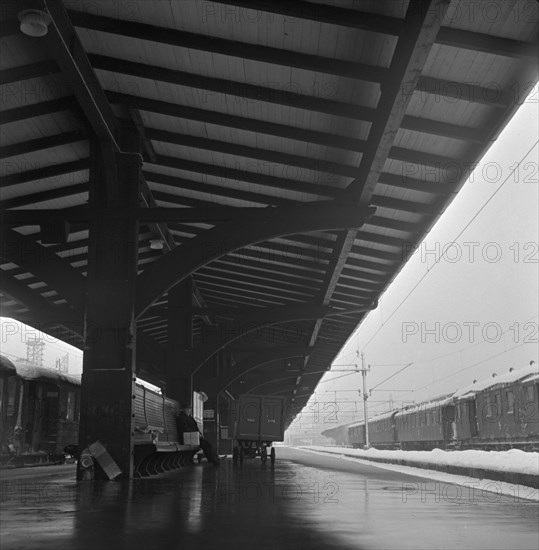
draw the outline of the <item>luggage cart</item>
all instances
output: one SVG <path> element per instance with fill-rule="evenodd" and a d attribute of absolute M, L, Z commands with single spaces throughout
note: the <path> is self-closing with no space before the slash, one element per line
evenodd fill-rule
<path fill-rule="evenodd" d="M 272 442 L 284 440 L 284 398 L 246 394 L 240 395 L 236 403 L 233 436 L 235 440 L 232 457 L 233 464 L 242 463 L 247 458 L 254 458 L 259 457 L 264 465 L 269 457 L 272 465 L 276 462 L 276 454 Z"/>

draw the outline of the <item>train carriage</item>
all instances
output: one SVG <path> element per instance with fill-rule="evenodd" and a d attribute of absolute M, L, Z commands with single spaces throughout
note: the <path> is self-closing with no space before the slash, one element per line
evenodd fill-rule
<path fill-rule="evenodd" d="M 379 448 L 392 447 L 396 445 L 395 416 L 398 411 L 393 411 L 373 417 L 369 422 L 369 444 Z M 349 437 L 349 441 L 352 446 L 356 448 L 361 448 L 366 445 L 365 430 L 365 426 L 364 421 L 360 421 L 351 425 L 348 429 Z"/>
<path fill-rule="evenodd" d="M 526 450 L 539 450 L 539 373 L 535 363 L 531 362 L 529 366 L 518 371 L 511 369 L 508 373 L 475 383 L 454 393 L 445 395 L 422 404 L 418 404 L 376 416 L 369 421 L 369 443 L 376 448 L 429 449 L 437 448 L 454 449 L 465 449 L 470 448 L 500 450 L 511 448 L 518 448 Z M 348 443 L 357 448 L 365 447 L 365 425 L 362 420 L 348 426 Z"/>
<path fill-rule="evenodd" d="M 430 449 L 436 447 L 445 448 L 452 443 L 455 437 L 454 423 L 455 419 L 455 407 L 451 396 L 446 395 L 427 403 L 418 404 L 397 413 L 395 419 L 395 427 L 399 444 L 402 449 Z"/>
<path fill-rule="evenodd" d="M 539 447 L 539 388 L 539 374 L 533 364 L 528 369 L 514 370 L 500 376 L 495 376 L 488 380 L 473 384 L 456 393 L 454 397 L 458 411 L 457 418 L 457 434 L 460 448 L 476 448 L 505 449 L 515 447 L 536 451 Z"/>
<path fill-rule="evenodd" d="M 15 361 L 16 374 L 9 377 L 2 383 L 5 387 L 1 413 L 2 417 L 2 451 L 0 457 L 0 464 L 18 466 L 63 461 L 65 446 L 77 446 L 79 418 L 80 382 L 78 378 L 34 365 L 25 361 Z"/>
<path fill-rule="evenodd" d="M 366 445 L 365 436 L 365 425 L 363 421 L 359 421 L 350 425 L 348 429 L 348 439 L 347 443 L 351 445 L 355 448 L 362 448 Z"/>
<path fill-rule="evenodd" d="M 395 429 L 395 417 L 398 411 L 392 411 L 386 414 L 383 414 L 372 419 L 369 423 L 369 443 L 379 448 L 393 447 L 397 442 L 397 433 Z"/>
<path fill-rule="evenodd" d="M 9 439 L 15 424 L 15 417 L 14 412 L 15 408 L 16 382 L 17 371 L 15 365 L 6 357 L 0 355 L 0 441 L 2 445 L 1 455 L 9 455 Z"/>

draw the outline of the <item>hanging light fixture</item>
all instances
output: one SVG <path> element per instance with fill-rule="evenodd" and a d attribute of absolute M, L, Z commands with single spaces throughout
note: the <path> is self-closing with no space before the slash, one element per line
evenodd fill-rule
<path fill-rule="evenodd" d="M 40 10 L 31 9 L 21 11 L 18 15 L 18 18 L 20 22 L 20 29 L 23 34 L 33 37 L 41 37 L 46 35 L 48 31 L 48 26 L 51 22 L 51 18 L 48 13 Z"/>
<path fill-rule="evenodd" d="M 163 241 L 159 239 L 152 239 L 154 240 L 150 240 L 150 249 L 155 250 L 162 250 L 164 247 Z"/>

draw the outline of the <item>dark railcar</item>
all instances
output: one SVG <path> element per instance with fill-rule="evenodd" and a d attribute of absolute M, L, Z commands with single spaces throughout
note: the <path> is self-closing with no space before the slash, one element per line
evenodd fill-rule
<path fill-rule="evenodd" d="M 510 372 L 473 385 L 456 393 L 455 398 L 458 413 L 456 422 L 459 448 L 507 449 L 515 447 L 527 450 L 539 450 L 539 375 L 532 365 L 530 368 Z"/>
<path fill-rule="evenodd" d="M 395 416 L 398 411 L 393 411 L 374 417 L 370 420 L 368 425 L 369 435 L 369 444 L 377 448 L 391 448 L 395 447 L 397 443 L 395 427 Z M 348 434 L 349 443 L 355 448 L 362 448 L 366 445 L 365 430 L 365 424 L 363 420 L 351 425 L 348 429 Z"/>
<path fill-rule="evenodd" d="M 363 420 L 358 422 L 354 423 L 348 428 L 348 440 L 349 444 L 356 448 L 362 448 L 366 445 L 365 436 L 365 426 Z"/>
<path fill-rule="evenodd" d="M 271 445 L 276 441 L 283 441 L 285 424 L 285 399 L 280 397 L 253 395 L 240 395 L 234 406 L 235 416 L 233 422 L 233 437 L 237 443 L 233 450 L 233 462 L 241 461 L 245 458 L 260 456 L 263 462 L 267 461 L 269 447 L 271 449 L 270 454 L 272 464 L 275 460 L 275 450 Z"/>
<path fill-rule="evenodd" d="M 485 380 L 451 394 L 395 412 L 373 418 L 369 423 L 369 439 L 372 446 L 379 448 L 399 447 L 404 449 L 469 448 L 498 450 L 516 448 L 539 451 L 539 373 L 534 362 L 527 367 Z M 361 421 L 349 426 L 348 431 L 350 444 L 357 448 L 365 446 L 365 424 Z"/>
<path fill-rule="evenodd" d="M 369 423 L 369 444 L 378 448 L 394 448 L 398 441 L 395 423 L 395 418 L 398 412 L 393 410 L 392 412 L 373 418 Z"/>
<path fill-rule="evenodd" d="M 455 441 L 455 406 L 450 396 L 443 396 L 427 403 L 415 405 L 397 413 L 395 420 L 395 427 L 397 434 L 397 439 L 402 449 L 412 449 L 423 450 L 437 448 L 446 448 Z"/>
<path fill-rule="evenodd" d="M 77 378 L 40 367 L 24 361 L 16 361 L 15 366 L 17 371 L 16 375 L 8 377 L 3 383 L 5 387 L 2 408 L 2 452 L 0 460 L 3 465 L 20 466 L 43 463 L 60 462 L 64 461 L 64 448 L 68 446 L 76 446 L 78 442 L 78 434 L 80 395 L 80 382 Z"/>
<path fill-rule="evenodd" d="M 0 355 L 0 441 L 1 445 L 0 456 L 4 455 L 9 456 L 10 452 L 11 437 L 15 423 L 16 417 L 14 413 L 16 409 L 16 397 L 17 371 L 15 365 L 6 357 Z"/>

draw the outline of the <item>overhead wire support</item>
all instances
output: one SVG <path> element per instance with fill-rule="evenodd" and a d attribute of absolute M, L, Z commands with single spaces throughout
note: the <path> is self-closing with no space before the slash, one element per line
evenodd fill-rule
<path fill-rule="evenodd" d="M 370 371 L 370 365 L 368 366 L 368 370 L 365 366 L 365 358 L 364 353 L 361 353 L 361 363 L 362 367 L 360 371 L 362 375 L 363 385 L 363 400 L 365 431 L 365 449 L 370 447 L 369 439 L 368 416 L 368 406 L 367 402 L 369 395 L 367 388 L 367 384 L 366 377 L 368 371 Z"/>

